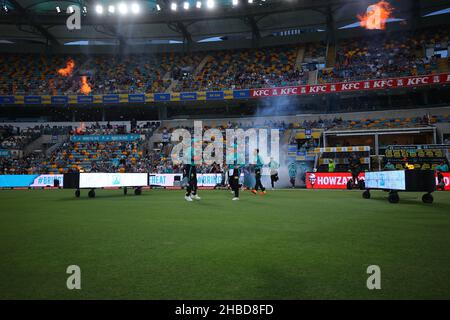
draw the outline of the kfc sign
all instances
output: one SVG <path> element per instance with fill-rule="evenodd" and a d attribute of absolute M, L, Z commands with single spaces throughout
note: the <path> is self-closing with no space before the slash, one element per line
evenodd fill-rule
<path fill-rule="evenodd" d="M 392 88 L 401 88 L 440 84 L 446 84 L 450 83 L 450 74 L 441 74 L 437 75 L 408 77 L 361 81 L 357 81 L 341 83 L 317 85 L 307 85 L 295 87 L 284 87 L 264 89 L 251 89 L 250 94 L 251 98 L 266 97 L 287 96 L 294 95 L 321 94 L 336 92 L 361 91 L 364 90 L 376 90 Z"/>

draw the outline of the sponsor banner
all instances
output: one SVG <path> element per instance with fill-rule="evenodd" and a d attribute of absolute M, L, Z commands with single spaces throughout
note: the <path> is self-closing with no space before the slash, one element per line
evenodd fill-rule
<path fill-rule="evenodd" d="M 44 175 L 37 175 L 37 177 L 35 177 L 33 183 L 29 186 L 33 187 L 37 187 L 54 186 L 54 182 L 55 180 L 59 180 L 59 186 L 63 188 L 63 174 L 51 175 L 48 174 Z"/>
<path fill-rule="evenodd" d="M 313 173 L 308 171 L 306 174 L 306 187 L 309 189 L 346 189 L 347 182 L 351 179 L 351 174 L 350 172 L 322 173 L 317 172 Z M 443 173 L 445 186 L 445 191 L 450 191 L 450 172 Z M 366 179 L 366 188 L 368 182 L 365 175 L 370 174 L 370 172 L 365 173 L 361 172 L 358 179 Z M 385 171 L 388 172 L 405 172 L 400 170 L 398 171 Z M 436 185 L 438 185 L 438 179 L 436 175 Z"/>
<path fill-rule="evenodd" d="M 347 183 L 352 177 L 351 172 L 333 173 L 321 173 L 317 172 L 313 173 L 307 172 L 306 175 L 306 187 L 309 189 L 346 189 Z M 359 177 L 360 179 L 364 177 L 364 173 L 361 173 Z"/>
<path fill-rule="evenodd" d="M 182 174 L 150 174 L 149 177 L 149 185 L 151 186 L 172 187 L 175 185 L 175 177 L 177 177 L 177 181 L 181 182 L 182 178 Z"/>
<path fill-rule="evenodd" d="M 10 155 L 10 151 L 9 150 L 1 149 L 0 150 L 0 157 L 8 157 Z"/>
<path fill-rule="evenodd" d="M 40 104 L 44 102 L 54 104 L 62 104 L 69 103 L 73 104 L 112 103 L 134 103 L 174 101 L 191 101 L 214 100 L 239 99 L 302 95 L 335 93 L 363 91 L 368 90 L 377 90 L 401 88 L 412 88 L 420 86 L 437 85 L 444 85 L 450 83 L 450 73 L 443 74 L 395 78 L 337 83 L 270 88 L 265 88 L 238 90 L 230 90 L 206 92 L 159 93 L 149 94 L 118 94 L 96 95 L 95 100 L 93 96 L 75 95 L 65 96 L 49 96 L 49 99 L 45 99 L 41 96 L 0 96 L 0 104 Z"/>
<path fill-rule="evenodd" d="M 224 91 L 223 92 L 224 96 L 223 99 L 228 100 L 232 100 L 233 98 L 233 91 L 231 90 L 226 90 Z"/>
<path fill-rule="evenodd" d="M 224 92 L 222 91 L 216 91 L 214 92 L 206 92 L 206 100 L 223 100 L 224 98 Z"/>
<path fill-rule="evenodd" d="M 120 102 L 118 94 L 111 94 L 107 95 L 103 95 L 102 98 L 102 102 L 105 103 L 118 103 Z"/>
<path fill-rule="evenodd" d="M 40 96 L 34 95 L 32 96 L 24 96 L 24 104 L 41 104 L 42 102 L 42 97 Z"/>
<path fill-rule="evenodd" d="M 49 186 L 53 187 L 54 183 L 54 180 L 59 180 L 61 186 L 63 186 L 63 175 L 39 175 L 0 175 L 0 188 L 6 188 L 41 187 L 45 187 Z"/>
<path fill-rule="evenodd" d="M 198 186 L 205 187 L 213 187 L 222 182 L 222 175 L 220 174 L 198 174 L 197 177 L 198 182 Z"/>
<path fill-rule="evenodd" d="M 51 96 L 49 95 L 43 95 L 45 96 L 41 96 L 42 101 L 40 102 L 43 104 L 51 104 Z"/>
<path fill-rule="evenodd" d="M 69 99 L 68 100 L 68 96 L 51 96 L 51 104 L 67 104 Z"/>
<path fill-rule="evenodd" d="M 120 141 L 132 141 L 140 139 L 141 135 L 137 134 L 124 134 L 122 135 L 74 135 L 70 137 L 70 140 L 74 142 L 99 142 Z"/>
<path fill-rule="evenodd" d="M 170 93 L 155 93 L 154 96 L 154 100 L 155 102 L 166 101 L 171 101 L 171 97 Z"/>
<path fill-rule="evenodd" d="M 250 90 L 234 90 L 233 93 L 233 98 L 236 99 L 243 99 L 250 98 Z"/>
<path fill-rule="evenodd" d="M 302 87 L 280 87 L 278 88 L 271 88 L 251 89 L 250 91 L 250 95 L 252 98 L 265 97 L 289 96 L 294 95 L 299 95 L 301 91 L 300 88 Z"/>
<path fill-rule="evenodd" d="M 94 97 L 92 96 L 78 95 L 77 98 L 77 103 L 82 104 L 92 104 L 94 101 Z"/>
<path fill-rule="evenodd" d="M 341 83 L 334 83 L 318 85 L 308 85 L 293 87 L 264 88 L 260 89 L 251 89 L 250 94 L 252 98 L 298 95 L 321 94 L 339 92 L 348 92 L 368 90 L 374 90 L 400 88 L 410 88 L 429 85 L 446 84 L 450 83 L 450 74 L 440 74 L 438 75 L 414 76 L 410 77 L 394 78 L 383 79 L 377 80 L 357 81 Z"/>
<path fill-rule="evenodd" d="M 180 186 L 181 182 L 183 179 L 183 174 L 149 174 L 149 185 L 153 186 L 168 187 Z M 198 187 L 213 187 L 222 182 L 222 174 L 197 174 L 197 183 Z"/>
<path fill-rule="evenodd" d="M 14 104 L 15 102 L 15 97 L 13 96 L 0 96 L 0 104 Z"/>
<path fill-rule="evenodd" d="M 436 149 L 445 150 L 449 150 L 450 152 L 450 145 L 442 144 L 431 144 L 427 145 L 391 145 L 386 148 L 388 150 L 404 150 L 411 151 Z"/>
<path fill-rule="evenodd" d="M 193 101 L 197 100 L 197 93 L 195 92 L 184 92 L 180 93 L 179 97 L 181 101 Z"/>
<path fill-rule="evenodd" d="M 147 186 L 148 180 L 148 173 L 80 173 L 79 184 L 79 188 L 97 188 L 120 187 L 138 187 Z"/>
<path fill-rule="evenodd" d="M 129 94 L 128 97 L 128 102 L 131 103 L 144 103 L 145 101 L 145 95 L 143 94 Z"/>
<path fill-rule="evenodd" d="M 445 172 L 443 173 L 442 173 L 444 177 L 444 178 L 443 181 L 444 179 L 445 189 L 443 190 L 447 191 L 450 191 L 450 172 Z M 436 185 L 438 185 L 438 179 L 436 176 Z"/>

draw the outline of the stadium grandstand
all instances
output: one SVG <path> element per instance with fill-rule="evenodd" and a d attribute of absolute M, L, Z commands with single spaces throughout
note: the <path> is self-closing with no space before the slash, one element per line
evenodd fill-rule
<path fill-rule="evenodd" d="M 448 219 L 450 180 L 450 1 L 348 0 L 138 0 L 134 1 L 86 0 L 66 1 L 0 0 L 0 201 L 7 211 L 0 214 L 0 234 L 5 234 L 0 267 L 0 299 L 297 299 L 450 298 L 450 277 L 437 275 L 449 265 L 450 225 Z M 32 261 L 42 275 L 52 277 L 69 265 L 69 260 L 81 267 L 92 282 L 77 293 L 55 282 L 32 279 L 26 266 Z M 387 289 L 371 291 L 361 280 L 370 264 L 379 264 L 391 272 Z M 425 180 L 427 174 L 432 177 L 432 189 L 410 188 L 409 183 Z M 68 231 L 66 223 L 82 229 L 80 236 L 62 236 L 57 229 Z M 37 258 L 40 249 L 57 256 L 53 265 Z M 398 191 L 406 192 L 396 209 L 385 201 L 368 201 L 370 190 L 373 197 L 399 203 Z M 204 156 L 209 149 L 214 159 L 227 158 L 232 147 L 231 161 L 208 161 Z M 113 278 L 120 284 L 117 288 L 97 289 Z M 384 187 L 402 175 L 404 187 Z M 72 243 L 87 250 L 62 254 Z M 139 197 L 123 197 L 114 189 L 122 189 L 125 196 L 131 187 Z M 89 188 L 89 197 L 98 199 L 84 202 L 79 192 Z M 364 249 L 374 241 L 380 241 L 380 251 Z M 179 162 L 178 147 L 188 143 L 190 147 L 179 154 L 185 159 Z M 142 261 L 156 263 L 147 269 L 136 265 Z M 94 272 L 98 255 L 99 273 L 109 274 L 104 279 Z M 192 279 L 179 286 L 182 272 Z M 379 174 L 376 188 L 371 185 L 372 174 Z M 244 142 L 242 163 L 238 155 L 240 142 Z M 406 287 L 402 272 L 413 276 Z M 260 145 L 268 132 L 269 147 Z M 354 212 L 371 213 L 360 219 Z M 243 132 L 243 139 L 228 135 Z M 155 243 L 145 248 L 139 241 Z M 250 150 L 253 137 L 258 146 Z M 151 275 L 146 278 L 127 271 Z M 144 183 L 132 179 L 145 176 Z M 198 142 L 201 156 L 194 152 Z M 420 215 L 422 225 L 413 222 Z M 190 222 L 186 216 L 198 214 Z M 99 185 L 110 178 L 111 184 Z"/>

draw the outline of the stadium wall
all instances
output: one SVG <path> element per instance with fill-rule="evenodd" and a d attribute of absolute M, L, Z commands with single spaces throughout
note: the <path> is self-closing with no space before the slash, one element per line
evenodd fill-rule
<path fill-rule="evenodd" d="M 438 107 L 430 109 L 402 109 L 394 110 L 372 111 L 359 112 L 341 113 L 313 114 L 299 114 L 295 116 L 278 116 L 235 118 L 225 118 L 203 119 L 203 124 L 209 126 L 217 124 L 220 120 L 221 123 L 230 121 L 245 124 L 249 124 L 253 123 L 256 125 L 260 124 L 261 126 L 266 121 L 284 121 L 287 123 L 302 121 L 312 121 L 321 119 L 323 120 L 328 119 L 341 118 L 344 120 L 355 120 L 371 118 L 373 119 L 382 118 L 411 117 L 421 117 L 428 113 L 432 115 L 450 115 L 450 106 L 448 107 Z M 194 121 L 194 119 L 181 119 L 177 120 L 163 120 L 161 126 L 170 128 L 186 124 L 186 121 Z M 447 127 L 443 126 L 443 130 Z"/>

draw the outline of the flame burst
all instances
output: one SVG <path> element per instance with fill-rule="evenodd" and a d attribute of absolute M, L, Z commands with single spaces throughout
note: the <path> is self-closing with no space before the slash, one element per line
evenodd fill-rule
<path fill-rule="evenodd" d="M 66 67 L 61 69 L 57 70 L 58 73 L 63 76 L 66 77 L 71 75 L 74 69 L 75 65 L 74 61 L 71 59 L 69 59 L 66 64 Z"/>
<path fill-rule="evenodd" d="M 86 95 L 88 95 L 92 90 L 88 83 L 87 78 L 87 76 L 82 76 L 81 79 L 81 85 L 80 92 Z"/>
<path fill-rule="evenodd" d="M 363 15 L 359 15 L 357 16 L 360 21 L 360 25 L 365 28 L 371 30 L 383 30 L 386 28 L 386 24 L 387 20 L 392 16 L 393 8 L 387 1 L 382 0 L 382 1 L 368 7 L 366 13 Z"/>

